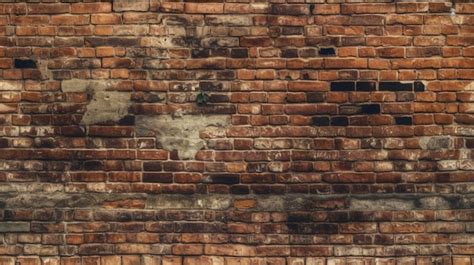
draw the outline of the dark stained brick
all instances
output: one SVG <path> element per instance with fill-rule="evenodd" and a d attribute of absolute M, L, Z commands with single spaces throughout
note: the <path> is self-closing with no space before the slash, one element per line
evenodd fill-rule
<path fill-rule="evenodd" d="M 173 182 L 173 174 L 171 173 L 143 173 L 143 182 L 162 183 L 169 183 Z"/>
<path fill-rule="evenodd" d="M 348 118 L 346 117 L 331 117 L 331 125 L 334 126 L 347 126 L 349 122 L 348 123 Z"/>
<path fill-rule="evenodd" d="M 418 92 L 422 92 L 425 91 L 425 87 L 424 83 L 420 81 L 416 81 L 415 83 L 414 81 L 414 91 Z"/>
<path fill-rule="evenodd" d="M 311 103 L 324 102 L 325 98 L 325 94 L 321 92 L 308 92 L 306 96 L 307 97 L 307 101 Z"/>
<path fill-rule="evenodd" d="M 382 91 L 413 91 L 413 83 L 392 82 L 391 82 L 380 82 L 379 85 L 379 90 Z"/>
<path fill-rule="evenodd" d="M 238 184 L 240 181 L 240 176 L 237 174 L 210 174 L 209 177 L 210 183 L 219 184 L 227 184 L 229 185 L 234 184 Z"/>
<path fill-rule="evenodd" d="M 366 114 L 379 114 L 381 111 L 380 105 L 378 104 L 364 104 L 360 106 L 362 107 L 361 111 Z"/>
<path fill-rule="evenodd" d="M 356 90 L 359 91 L 373 91 L 377 90 L 377 84 L 376 82 L 364 81 L 358 81 L 360 82 L 356 82 Z"/>
<path fill-rule="evenodd" d="M 29 59 L 16 59 L 15 58 L 14 63 L 15 68 L 37 68 L 37 66 L 35 60 Z"/>
<path fill-rule="evenodd" d="M 400 125 L 412 125 L 413 121 L 412 122 L 412 117 L 410 116 L 401 116 L 399 117 L 395 117 L 395 124 Z"/>
<path fill-rule="evenodd" d="M 335 48 L 320 48 L 319 50 L 319 54 L 322 56 L 332 56 L 336 55 L 336 51 Z"/>
<path fill-rule="evenodd" d="M 343 81 L 345 82 L 331 82 L 331 91 L 354 91 L 355 89 L 355 82 L 347 82 Z"/>
<path fill-rule="evenodd" d="M 317 126 L 328 126 L 330 124 L 330 120 L 329 117 L 322 117 L 318 116 L 316 117 L 312 117 L 311 122 L 312 120 L 312 125 Z"/>

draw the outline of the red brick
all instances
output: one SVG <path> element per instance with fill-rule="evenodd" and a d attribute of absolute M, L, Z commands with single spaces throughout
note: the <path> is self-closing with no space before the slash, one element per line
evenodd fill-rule
<path fill-rule="evenodd" d="M 203 256 L 199 257 L 184 257 L 183 265 L 191 265 L 195 264 L 210 265 L 224 265 L 224 258 L 222 257 L 214 257 Z"/>
<path fill-rule="evenodd" d="M 85 25 L 89 23 L 91 18 L 87 15 L 53 15 L 55 16 L 51 16 L 51 23 L 54 25 Z"/>
<path fill-rule="evenodd" d="M 397 9 L 397 13 L 414 13 L 427 12 L 429 9 L 429 3 L 422 2 L 418 3 L 408 2 L 401 2 L 396 4 Z"/>
<path fill-rule="evenodd" d="M 316 4 L 314 5 L 313 14 L 339 14 L 340 12 L 340 5 L 336 4 Z"/>
<path fill-rule="evenodd" d="M 322 82 L 317 82 L 313 81 L 303 82 L 299 81 L 301 82 L 290 82 L 288 85 L 288 90 L 291 91 L 328 91 L 329 87 L 328 83 Z"/>
<path fill-rule="evenodd" d="M 459 3 L 455 5 L 455 11 L 458 13 L 474 13 L 474 5 L 471 3 Z"/>
<path fill-rule="evenodd" d="M 185 12 L 190 13 L 199 13 L 208 14 L 219 13 L 223 13 L 224 9 L 224 4 L 218 3 L 208 3 L 204 4 L 200 3 L 186 3 L 185 6 Z"/>
<path fill-rule="evenodd" d="M 240 245 L 206 245 L 205 248 L 205 252 L 206 254 L 215 255 L 236 256 L 254 256 L 256 252 L 254 247 L 250 246 Z"/>
<path fill-rule="evenodd" d="M 379 226 L 380 232 L 385 233 L 396 233 L 394 234 L 401 233 L 421 233 L 425 231 L 425 227 L 423 224 L 419 223 L 380 223 Z"/>
<path fill-rule="evenodd" d="M 51 4 L 36 4 L 27 6 L 28 12 L 30 14 L 53 14 L 68 13 L 70 10 L 70 6 L 67 4 L 53 4 L 49 3 Z"/>
<path fill-rule="evenodd" d="M 381 13 L 394 13 L 395 11 L 395 5 L 382 3 L 383 4 L 342 4 L 341 9 L 341 13 L 344 14 L 360 14 Z"/>
<path fill-rule="evenodd" d="M 150 5 L 149 1 L 137 1 L 121 0 L 117 0 L 113 2 L 113 9 L 115 12 L 130 11 L 145 11 L 149 10 L 150 6 Z"/>
<path fill-rule="evenodd" d="M 112 7 L 111 3 L 75 3 L 71 5 L 71 13 L 82 13 L 86 14 L 95 13 L 103 13 L 110 12 L 112 11 Z"/>
<path fill-rule="evenodd" d="M 324 64 L 325 68 L 330 69 L 334 69 L 347 68 L 354 69 L 352 68 L 360 69 L 367 68 L 368 64 L 366 59 L 325 59 Z"/>
<path fill-rule="evenodd" d="M 121 18 L 119 15 L 113 14 L 92 14 L 91 17 L 91 23 L 94 24 L 121 24 Z"/>
<path fill-rule="evenodd" d="M 386 23 L 390 25 L 390 24 L 394 24 L 413 25 L 419 25 L 423 24 L 423 16 L 421 15 L 401 15 L 395 14 L 393 15 L 387 15 L 386 18 Z"/>

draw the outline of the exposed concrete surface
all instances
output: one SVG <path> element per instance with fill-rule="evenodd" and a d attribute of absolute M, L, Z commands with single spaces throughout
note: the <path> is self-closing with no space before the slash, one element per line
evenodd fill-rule
<path fill-rule="evenodd" d="M 426 209 L 459 209 L 471 207 L 474 197 L 454 196 L 424 196 L 414 195 L 408 196 L 396 196 L 374 195 L 363 198 L 365 196 L 350 198 L 350 210 L 369 210 L 373 211 L 382 210 L 403 210 Z"/>
<path fill-rule="evenodd" d="M 63 92 L 87 92 L 92 98 L 87 106 L 87 110 L 84 115 L 81 124 L 88 125 L 111 121 L 118 121 L 128 114 L 128 110 L 131 105 L 131 96 L 129 92 L 108 91 L 108 89 L 113 88 L 115 82 L 106 80 L 87 80 L 74 79 L 70 80 L 62 81 L 62 88 Z"/>
<path fill-rule="evenodd" d="M 153 209 L 217 209 L 226 209 L 230 207 L 232 198 L 230 196 L 220 195 L 195 195 L 191 196 L 169 195 L 163 195 L 159 196 L 151 196 L 147 198 L 146 208 Z"/>
<path fill-rule="evenodd" d="M 70 80 L 66 80 L 62 81 L 62 86 L 61 84 L 62 91 L 66 93 L 81 92 L 86 92 L 89 90 L 105 90 L 109 88 L 113 85 L 113 81 L 101 80 L 92 80 L 76 79 L 72 79 Z"/>
<path fill-rule="evenodd" d="M 383 210 L 408 210 L 414 208 L 414 203 L 412 200 L 394 199 L 385 199 L 381 200 L 371 199 L 357 199 L 353 198 L 350 205 L 351 209 L 364 210 L 376 209 Z"/>
<path fill-rule="evenodd" d="M 117 121 L 119 120 L 128 114 L 128 110 L 131 104 L 130 98 L 130 94 L 121 92 L 111 91 L 98 91 L 94 93 L 93 98 L 87 107 L 87 111 L 84 116 L 81 122 L 83 124 L 94 124 L 102 122 L 113 121 Z"/>
<path fill-rule="evenodd" d="M 170 151 L 177 150 L 180 159 L 194 159 L 195 155 L 200 149 L 204 148 L 206 144 L 205 140 L 200 138 L 200 132 L 209 127 L 227 127 L 230 123 L 230 115 L 213 115 L 209 116 L 197 115 L 170 115 L 148 116 L 141 115 L 136 117 L 136 127 L 138 135 L 154 135 L 161 144 L 163 148 Z"/>
<path fill-rule="evenodd" d="M 17 194 L 3 194 L 0 198 L 0 203 L 8 208 L 57 208 L 90 207 L 99 206 L 104 202 L 112 200 L 117 201 L 117 200 L 138 199 L 145 200 L 145 194 L 121 194 L 91 193 L 83 194 L 75 193 L 51 192 L 47 193 L 41 192 L 39 193 Z"/>

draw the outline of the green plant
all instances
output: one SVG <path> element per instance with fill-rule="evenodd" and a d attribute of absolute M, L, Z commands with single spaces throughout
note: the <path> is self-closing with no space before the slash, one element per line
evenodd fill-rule
<path fill-rule="evenodd" d="M 207 103 L 209 99 L 209 95 L 201 91 L 200 91 L 198 95 L 196 97 L 196 103 L 199 105 L 203 105 L 207 104 Z"/>

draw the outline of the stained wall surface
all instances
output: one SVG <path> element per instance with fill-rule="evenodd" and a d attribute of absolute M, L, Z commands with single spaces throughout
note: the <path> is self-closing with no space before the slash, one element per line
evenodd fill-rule
<path fill-rule="evenodd" d="M 256 265 L 422 264 L 469 265 L 474 254 L 474 82 L 474 4 L 461 1 L 404 1 L 280 0 L 264 1 L 234 0 L 198 1 L 120 0 L 99 2 L 72 0 L 16 1 L 1 0 L 0 11 L 0 265 L 37 264 Z"/>

